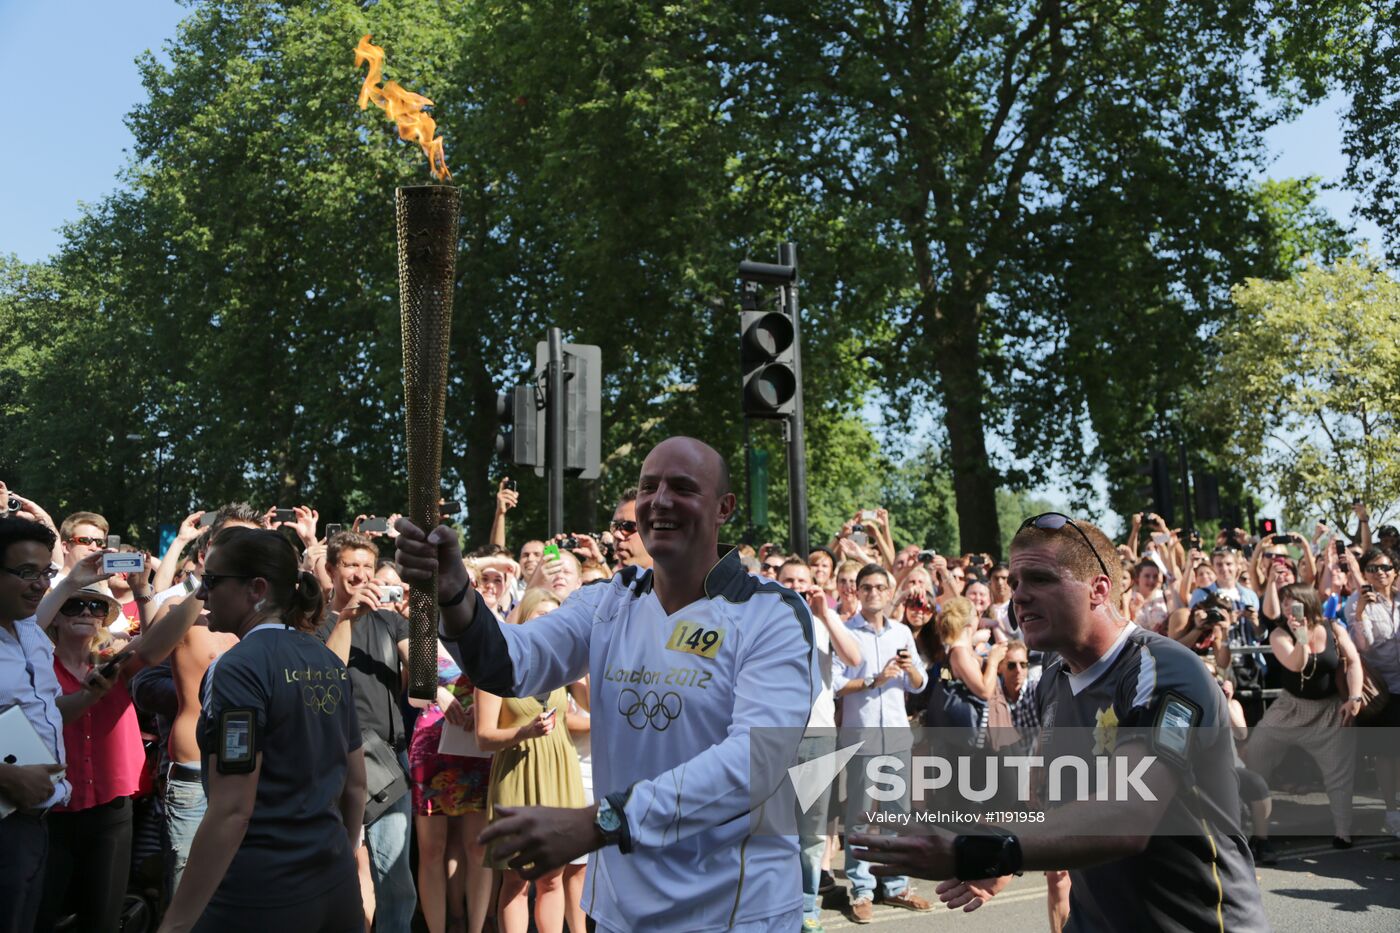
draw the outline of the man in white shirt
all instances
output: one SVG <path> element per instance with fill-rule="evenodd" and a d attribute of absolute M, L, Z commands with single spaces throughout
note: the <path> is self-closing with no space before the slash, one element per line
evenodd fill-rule
<path fill-rule="evenodd" d="M 778 582 L 803 597 L 818 624 L 814 626 L 814 638 L 822 687 L 808 721 L 808 734 L 804 736 L 798 750 L 798 763 L 814 760 L 835 751 L 835 707 L 832 683 L 833 669 L 833 651 L 843 666 L 857 666 L 862 662 L 858 641 L 828 604 L 825 590 L 815 582 L 807 564 L 795 556 L 783 563 L 778 575 Z M 807 933 L 821 932 L 819 894 L 821 867 L 827 843 L 828 794 L 823 794 L 803 816 L 799 838 L 802 862 L 803 906 L 803 930 Z"/>
<path fill-rule="evenodd" d="M 52 579 L 51 560 L 55 537 L 48 527 L 20 518 L 0 518 L 0 709 L 17 706 L 57 764 L 20 765 L 0 762 L 0 800 L 8 814 L 0 820 L 0 931 L 32 931 L 43 890 L 43 873 L 48 850 L 46 811 L 67 800 L 72 789 L 62 777 L 65 759 L 63 721 L 79 716 L 112 686 L 94 672 L 82 690 L 62 696 L 54 669 L 54 645 L 33 619 Z"/>
<path fill-rule="evenodd" d="M 865 815 L 874 811 L 907 812 L 908 800 L 889 801 L 882 806 L 857 789 L 872 787 L 867 775 L 871 759 L 883 756 L 897 756 L 904 762 L 903 774 L 909 774 L 913 736 L 905 709 L 905 693 L 920 693 L 929 686 L 910 628 L 885 616 L 892 595 L 892 581 L 887 571 L 877 564 L 867 564 L 856 577 L 861 612 L 847 623 L 860 647 L 861 663 L 844 666 L 834 678 L 837 695 L 844 697 L 842 747 L 861 741 L 861 750 L 851 758 L 848 768 L 847 835 L 870 824 Z M 857 923 L 871 923 L 877 884 L 870 865 L 854 857 L 848 841 L 845 872 L 851 883 L 851 919 Z M 880 903 L 922 912 L 933 909 L 930 902 L 910 892 L 906 876 L 887 876 L 879 879 Z"/>
<path fill-rule="evenodd" d="M 732 547 L 719 556 L 718 533 L 736 508 L 727 468 L 718 453 L 698 440 L 676 437 L 657 444 L 643 463 L 635 507 L 638 534 L 653 562 L 650 570 L 630 565 L 608 582 L 580 588 L 558 609 L 526 626 L 499 625 L 470 587 L 461 566 L 455 531 L 440 526 L 428 535 L 405 520 L 399 521 L 398 558 L 406 579 L 424 581 L 438 569 L 443 638 L 457 643 L 473 682 L 489 692 L 510 696 L 540 695 L 591 673 L 595 804 L 586 808 L 503 808 L 481 839 L 494 853 L 529 880 L 590 852 L 583 905 L 602 931 L 714 931 L 790 933 L 801 925 L 800 872 L 796 837 L 755 832 L 750 812 L 773 794 L 787 773 L 780 767 L 758 775 L 750 765 L 751 732 L 792 735 L 791 746 L 777 750 L 783 762 L 791 761 L 819 688 L 810 611 L 795 593 L 746 573 Z"/>

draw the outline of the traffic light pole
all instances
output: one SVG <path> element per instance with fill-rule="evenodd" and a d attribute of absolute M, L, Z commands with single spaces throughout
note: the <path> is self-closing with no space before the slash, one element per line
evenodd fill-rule
<path fill-rule="evenodd" d="M 547 500 L 548 532 L 551 537 L 564 533 L 564 497 L 563 492 L 566 450 L 565 441 L 565 376 L 562 331 L 558 328 L 550 328 L 547 335 L 548 351 L 545 386 L 546 406 L 546 438 L 545 465 L 548 489 Z"/>
<path fill-rule="evenodd" d="M 1179 463 L 1182 487 L 1183 519 L 1182 529 L 1187 532 L 1194 530 L 1194 522 L 1192 508 L 1192 493 L 1186 445 L 1184 439 L 1178 438 Z"/>
<path fill-rule="evenodd" d="M 789 535 L 794 555 L 805 560 L 809 552 L 803 390 L 801 358 L 800 315 L 796 274 L 797 262 L 795 243 L 787 242 L 780 245 L 779 264 L 794 268 L 793 279 L 783 287 L 793 331 L 793 368 L 797 389 L 790 419 L 786 422 L 788 447 L 789 499 Z"/>

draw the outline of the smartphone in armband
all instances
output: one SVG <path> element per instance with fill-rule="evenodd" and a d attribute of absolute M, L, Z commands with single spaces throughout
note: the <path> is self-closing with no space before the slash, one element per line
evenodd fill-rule
<path fill-rule="evenodd" d="M 256 720 L 253 709 L 230 709 L 221 713 L 217 762 L 218 772 L 225 774 L 244 774 L 252 772 L 255 764 L 254 737 Z"/>

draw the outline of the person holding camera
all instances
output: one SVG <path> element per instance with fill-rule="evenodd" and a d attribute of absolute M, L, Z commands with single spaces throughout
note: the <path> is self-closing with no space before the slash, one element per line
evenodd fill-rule
<path fill-rule="evenodd" d="M 202 773 L 208 788 L 208 808 L 196 834 L 185 875 L 160 926 L 160 933 L 294 930 L 355 933 L 364 928 L 353 852 L 365 803 L 365 766 L 346 667 L 313 634 L 324 601 L 315 576 L 299 569 L 299 556 L 289 539 L 270 530 L 227 527 L 213 537 L 198 590 L 186 601 L 207 611 L 210 628 L 239 638 L 208 672 L 198 731 Z"/>
<path fill-rule="evenodd" d="M 1362 677 L 1358 653 L 1343 625 L 1325 620 L 1317 593 L 1311 584 L 1291 583 L 1281 586 L 1272 578 L 1266 584 L 1262 613 L 1272 630 L 1268 640 L 1281 667 L 1282 691 L 1261 717 L 1243 754 L 1248 767 L 1268 780 L 1290 746 L 1299 746 L 1315 760 L 1324 778 L 1334 824 L 1334 848 L 1350 848 L 1356 741 L 1356 733 L 1350 728 L 1360 710 Z M 1337 674 L 1346 664 L 1346 695 L 1339 695 Z"/>
<path fill-rule="evenodd" d="M 105 695 L 114 681 L 89 672 L 81 690 L 64 694 L 55 671 L 55 648 L 35 619 L 55 572 L 50 568 L 58 536 L 47 526 L 25 518 L 0 517 L 0 709 L 18 708 L 45 747 L 54 764 L 0 763 L 0 799 L 13 810 L 0 819 L 0 930 L 4 933 L 31 933 L 41 904 L 49 845 L 47 820 L 51 808 L 70 799 L 73 787 L 65 775 L 67 757 L 64 735 L 65 723 L 76 719 Z"/>
<path fill-rule="evenodd" d="M 385 590 L 374 581 L 379 554 L 372 540 L 359 532 L 341 531 L 327 543 L 327 563 L 332 583 L 331 601 L 317 634 L 348 669 L 365 753 L 368 795 L 364 820 L 364 843 L 356 852 L 366 926 L 372 921 L 381 933 L 409 933 L 417 898 L 410 865 L 411 805 L 408 780 L 408 737 L 399 700 L 402 687 L 401 670 L 408 662 L 408 620 L 386 603 Z"/>
<path fill-rule="evenodd" d="M 1377 779 L 1386 808 L 1385 827 L 1387 832 L 1400 836 L 1400 810 L 1396 807 L 1400 794 L 1400 745 L 1381 737 L 1393 735 L 1392 729 L 1400 728 L 1400 601 L 1397 597 L 1397 564 L 1393 553 L 1373 546 L 1363 554 L 1360 562 L 1361 584 L 1355 586 L 1343 609 L 1356 645 L 1367 665 L 1372 676 L 1384 681 L 1392 696 L 1377 716 L 1368 721 L 1369 727 L 1380 727 L 1373 733 L 1380 740 L 1366 742 L 1375 756 Z M 1348 554 L 1347 559 L 1354 572 L 1357 562 Z"/>
<path fill-rule="evenodd" d="M 867 768 L 872 757 L 895 755 L 903 760 L 907 771 L 912 749 L 912 736 L 906 711 L 905 694 L 924 692 L 930 685 L 910 628 L 887 617 L 893 589 L 890 573 L 876 563 L 867 564 L 856 577 L 861 612 L 848 623 L 860 650 L 860 664 L 843 664 L 832 677 L 836 695 L 843 698 L 842 747 L 863 740 L 862 749 L 848 762 L 849 788 L 865 788 Z M 870 865 L 857 858 L 847 843 L 846 874 L 852 884 L 850 910 L 852 921 L 865 924 L 873 920 L 873 899 L 878 889 L 882 903 L 921 912 L 933 909 L 931 903 L 910 892 L 907 877 L 875 878 Z M 907 800 L 889 801 L 882 805 L 863 793 L 851 793 L 848 799 L 847 828 L 870 825 L 864 814 L 877 810 L 905 812 Z"/>
<path fill-rule="evenodd" d="M 55 642 L 53 669 L 64 695 L 82 694 L 94 673 L 113 684 L 101 698 L 64 724 L 64 742 L 73 794 L 68 802 L 55 808 L 49 817 L 49 858 L 37 930 L 48 931 L 65 915 L 76 914 L 78 930 L 116 930 L 129 874 L 133 825 L 133 799 L 139 788 L 145 763 L 145 750 L 128 686 L 131 677 L 144 667 L 162 662 L 180 642 L 197 615 L 192 612 L 173 613 L 128 642 L 115 640 L 109 627 L 120 617 L 120 602 L 95 585 L 114 576 L 103 571 L 103 553 L 95 553 L 78 562 L 41 603 L 35 620 Z M 125 576 L 136 599 L 149 601 L 151 593 L 144 569 Z"/>
<path fill-rule="evenodd" d="M 1234 606 L 1226 599 L 1213 596 L 1194 608 L 1175 610 L 1168 619 L 1166 636 L 1190 649 L 1210 665 L 1218 676 L 1230 677 L 1232 656 L 1230 650 L 1229 633 L 1234 622 Z"/>

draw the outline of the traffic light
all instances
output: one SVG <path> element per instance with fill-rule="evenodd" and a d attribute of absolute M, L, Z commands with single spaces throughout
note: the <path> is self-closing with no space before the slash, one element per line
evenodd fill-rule
<path fill-rule="evenodd" d="M 1137 487 L 1138 497 L 1148 501 L 1150 511 L 1162 517 L 1169 527 L 1174 524 L 1174 513 L 1167 455 L 1160 451 L 1154 451 L 1146 463 L 1136 469 L 1136 473 L 1150 477 L 1150 483 Z"/>
<path fill-rule="evenodd" d="M 531 467 L 543 465 L 543 453 L 541 449 L 541 435 L 542 410 L 538 405 L 536 388 L 532 385 L 514 387 L 507 392 L 497 395 L 497 413 L 501 426 L 496 437 L 496 452 L 515 465 Z"/>
<path fill-rule="evenodd" d="M 1199 521 L 1219 518 L 1221 514 L 1218 477 L 1216 474 L 1202 472 L 1195 475 L 1194 489 L 1196 512 L 1195 518 Z"/>
<path fill-rule="evenodd" d="M 795 349 L 793 321 L 787 314 L 777 310 L 760 310 L 754 291 L 746 287 L 741 315 L 741 366 L 743 374 L 743 411 L 746 416 L 770 419 L 784 418 L 793 413 L 798 386 L 795 365 Z"/>
<path fill-rule="evenodd" d="M 601 393 L 602 381 L 601 350 L 600 346 L 563 343 L 565 378 L 565 470 L 572 476 L 584 479 L 594 479 L 600 475 L 601 459 Z M 548 361 L 548 342 L 542 341 L 537 344 L 535 373 L 539 384 L 543 388 Z M 541 406 L 538 413 L 539 448 L 538 471 L 543 476 L 546 423 L 545 409 Z"/>

